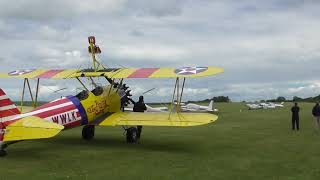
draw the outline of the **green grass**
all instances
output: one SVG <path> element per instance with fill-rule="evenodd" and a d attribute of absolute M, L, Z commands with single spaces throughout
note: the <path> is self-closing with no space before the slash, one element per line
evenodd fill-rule
<path fill-rule="evenodd" d="M 248 111 L 243 104 L 238 103 L 222 104 L 217 104 L 220 111 L 218 122 L 205 126 L 185 128 L 144 127 L 143 136 L 140 144 L 126 144 L 123 132 L 119 127 L 98 127 L 94 141 L 87 142 L 81 139 L 81 128 L 69 130 L 52 139 L 20 142 L 11 146 L 7 149 L 9 154 L 7 157 L 0 159 L 0 179 L 100 179 L 233 179 L 252 179 L 256 180 L 267 179 L 279 179 L 283 180 L 306 179 L 320 179 L 320 133 L 315 130 L 311 110 L 313 104 L 301 104 L 301 132 L 295 132 L 291 131 L 291 115 L 289 111 L 291 104 L 287 104 L 284 109 Z"/>
<path fill-rule="evenodd" d="M 25 113 L 33 110 L 34 108 L 30 106 L 22 106 L 22 112 Z M 18 109 L 21 110 L 21 106 L 17 106 Z"/>

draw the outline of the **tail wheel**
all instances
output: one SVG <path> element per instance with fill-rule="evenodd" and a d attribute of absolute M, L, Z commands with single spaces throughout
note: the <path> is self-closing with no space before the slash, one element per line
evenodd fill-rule
<path fill-rule="evenodd" d="M 137 143 L 139 139 L 138 130 L 136 127 L 130 127 L 130 128 L 126 130 L 126 137 L 127 143 Z"/>
<path fill-rule="evenodd" d="M 95 134 L 95 126 L 93 125 L 87 125 L 83 127 L 82 134 L 82 138 L 86 140 L 90 140 L 93 139 L 93 138 Z"/>

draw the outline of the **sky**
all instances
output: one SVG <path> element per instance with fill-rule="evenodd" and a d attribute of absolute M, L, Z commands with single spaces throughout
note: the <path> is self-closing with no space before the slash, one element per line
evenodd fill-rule
<path fill-rule="evenodd" d="M 320 67 L 320 20 L 320 2 L 315 0 L 244 0 L 240 1 L 234 0 L 134 0 L 97 0 L 93 1 L 59 0 L 52 1 L 42 0 L 0 0 L 0 40 L 2 44 L 0 51 L 0 72 L 6 72 L 17 69 L 34 68 L 87 68 L 91 66 L 91 61 L 87 49 L 88 45 L 87 37 L 91 35 L 96 36 L 96 40 L 103 52 L 98 58 L 109 67 L 171 67 L 200 66 L 215 66 L 224 68 L 226 72 L 210 77 L 191 79 L 187 79 L 183 100 L 200 100 L 222 95 L 228 96 L 234 101 L 251 101 L 275 98 L 279 96 L 283 96 L 291 100 L 293 96 L 306 97 L 320 95 L 320 79 L 318 75 Z M 174 86 L 174 79 L 131 79 L 126 81 L 132 90 L 135 98 L 152 87 L 156 89 L 144 95 L 147 102 L 166 102 L 170 100 Z M 40 100 L 48 100 L 69 94 L 74 94 L 80 91 L 81 85 L 74 80 L 42 80 L 40 90 Z M 22 84 L 22 80 L 11 80 L 1 79 L 0 87 L 4 89 L 12 99 L 20 99 Z M 54 93 L 52 92 L 65 87 L 65 90 Z M 105 84 L 103 80 L 98 80 L 100 84 Z M 31 80 L 33 86 L 35 81 Z"/>

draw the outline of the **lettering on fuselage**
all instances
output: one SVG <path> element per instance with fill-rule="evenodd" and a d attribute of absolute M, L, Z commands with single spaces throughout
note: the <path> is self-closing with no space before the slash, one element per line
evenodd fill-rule
<path fill-rule="evenodd" d="M 72 111 L 68 112 L 56 115 L 51 117 L 51 121 L 62 125 L 67 124 L 71 122 L 79 120 L 79 118 L 77 118 L 77 111 Z"/>
<path fill-rule="evenodd" d="M 107 107 L 108 106 L 106 102 L 107 101 L 102 100 L 104 101 L 95 101 L 95 103 L 88 108 L 87 111 L 89 113 L 95 113 L 93 114 L 98 115 L 104 112 L 104 111 Z"/>

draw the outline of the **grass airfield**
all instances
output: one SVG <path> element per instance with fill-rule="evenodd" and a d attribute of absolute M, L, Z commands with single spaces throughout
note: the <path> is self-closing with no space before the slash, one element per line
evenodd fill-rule
<path fill-rule="evenodd" d="M 311 110 L 314 104 L 306 103 L 300 104 L 301 110 L 300 118 L 301 128 L 300 132 L 291 131 L 291 117 L 290 110 L 291 104 L 287 103 L 284 109 L 275 109 L 250 111 L 241 103 L 219 103 L 215 105 L 220 110 L 219 119 L 214 123 L 204 126 L 185 128 L 145 127 L 140 144 L 126 144 L 122 128 L 118 127 L 97 127 L 95 139 L 88 142 L 81 139 L 81 128 L 76 128 L 62 133 L 56 137 L 51 139 L 20 142 L 11 146 L 7 150 L 9 154 L 4 158 L 0 158 L 0 180 L 11 179 L 132 179 L 247 179 L 279 179 L 283 180 L 306 179 L 311 180 L 320 178 L 320 132 L 315 130 Z"/>

